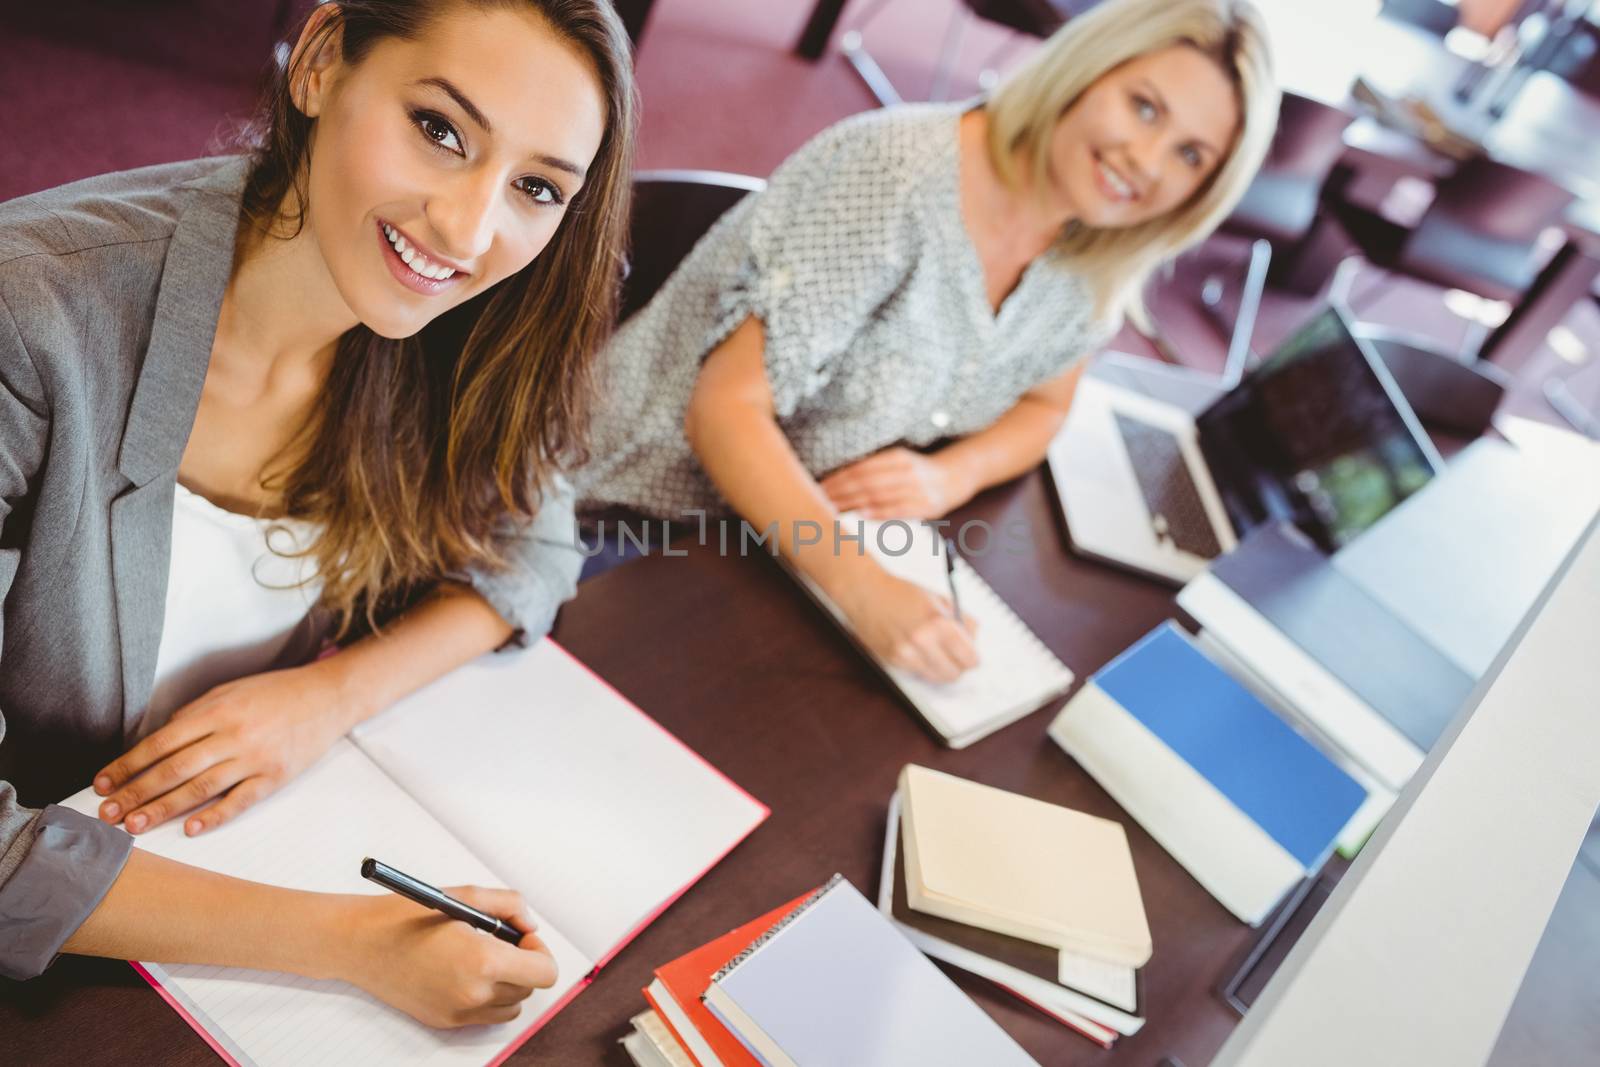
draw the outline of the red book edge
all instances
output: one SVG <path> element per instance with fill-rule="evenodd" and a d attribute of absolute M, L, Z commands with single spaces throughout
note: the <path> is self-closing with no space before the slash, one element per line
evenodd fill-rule
<path fill-rule="evenodd" d="M 701 997 L 710 985 L 711 976 L 751 943 L 806 900 L 814 890 L 808 892 L 775 909 L 656 969 L 654 974 L 679 1008 L 726 1067 L 761 1067 L 760 1063 L 735 1036 L 729 1033 L 702 1002 Z M 687 1048 L 682 1036 L 674 1030 L 674 1035 Z"/>
<path fill-rule="evenodd" d="M 671 1035 L 678 1047 L 691 1062 L 697 1067 L 707 1067 L 695 1055 L 681 1033 L 674 1025 L 648 987 L 642 987 L 641 993 L 662 1024 Z"/>
<path fill-rule="evenodd" d="M 1071 1020 L 1062 1014 L 1037 1002 L 1010 986 L 990 980 L 992 984 L 1055 1021 L 1079 1034 L 1106 1050 L 1112 1049 L 1118 1035 L 1115 1031 L 1087 1019 L 1083 1020 L 1086 1025 Z"/>
<path fill-rule="evenodd" d="M 749 827 L 706 867 L 673 893 L 616 943 L 595 965 L 592 971 L 573 986 L 524 1031 L 510 1041 L 485 1067 L 498 1067 L 545 1025 L 579 993 L 592 983 L 601 968 L 613 958 L 644 929 L 719 863 L 771 814 L 771 810 L 635 704 L 568 650 L 548 636 L 542 639 L 565 656 L 618 699 L 691 755 L 706 768 L 759 809 L 759 814 Z M 232 1067 L 242 1067 L 188 1010 L 138 961 L 128 961 L 133 969 L 165 1000 L 211 1049 Z M 783 917 L 781 908 L 771 922 Z M 786 907 L 796 907 L 803 897 Z M 746 940 L 746 944 L 762 931 L 758 931 Z M 727 958 L 737 953 L 736 948 Z"/>

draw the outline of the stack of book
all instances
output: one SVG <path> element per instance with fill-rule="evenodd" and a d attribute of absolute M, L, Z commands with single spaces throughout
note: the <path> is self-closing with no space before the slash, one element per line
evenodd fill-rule
<path fill-rule="evenodd" d="M 943 1064 L 1022 1067 L 1036 1062 L 932 963 L 922 955 L 849 883 L 836 874 L 824 887 L 781 906 L 659 968 L 644 994 L 651 1008 L 632 1019 L 632 1029 L 619 1041 L 638 1067 L 890 1067 Z"/>
<path fill-rule="evenodd" d="M 1452 722 L 1572 547 L 1593 511 L 1597 481 L 1593 456 L 1552 457 L 1483 438 L 1453 457 L 1443 472 L 1355 540 L 1328 557 L 1290 524 L 1262 526 L 1183 589 L 1177 603 L 1202 627 L 1200 647 L 1312 741 L 1369 791 L 1369 805 L 1340 841 L 1347 854 L 1359 845 Z"/>
<path fill-rule="evenodd" d="M 1051 724 L 1048 734 L 1224 906 L 1251 925 L 1260 924 L 1293 887 L 1319 870 L 1350 825 L 1365 819 L 1370 797 L 1361 784 L 1203 652 L 1186 633 L 1169 621 L 1150 633 L 1091 677 Z"/>
<path fill-rule="evenodd" d="M 1144 1023 L 1142 968 L 1152 955 L 1152 942 L 1125 832 L 1118 823 L 915 765 L 905 767 L 890 808 L 877 906 L 911 942 L 931 957 L 985 978 L 1108 1049 L 1120 1035 L 1136 1033 Z"/>
<path fill-rule="evenodd" d="M 1369 807 L 1340 840 L 1348 852 L 1365 840 L 1469 695 L 1475 680 L 1337 567 L 1296 529 L 1283 524 L 1254 530 L 1238 548 L 1184 588 L 1177 603 L 1204 627 L 1199 645 L 1275 711 L 1309 737 L 1369 792 Z"/>

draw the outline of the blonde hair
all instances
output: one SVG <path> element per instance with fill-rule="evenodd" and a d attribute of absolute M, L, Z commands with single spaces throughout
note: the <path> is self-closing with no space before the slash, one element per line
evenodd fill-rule
<path fill-rule="evenodd" d="M 1233 82 L 1240 102 L 1241 121 L 1233 144 L 1218 168 L 1185 204 L 1148 222 L 1125 228 L 1067 227 L 1055 245 L 1094 285 L 1101 317 L 1129 317 L 1143 329 L 1150 325 L 1140 296 L 1148 278 L 1162 263 L 1203 240 L 1224 220 L 1240 200 L 1270 148 L 1275 133 L 1280 96 L 1272 66 L 1267 36 L 1260 14 L 1247 0 L 1109 0 L 1064 25 L 994 92 L 988 104 L 988 149 L 994 167 L 1008 186 L 1022 185 L 1019 161 L 1031 169 L 1034 185 L 1044 188 L 1050 164 L 1049 147 L 1057 121 L 1091 85 L 1113 69 L 1144 54 L 1176 45 L 1190 45 L 1214 59 Z"/>

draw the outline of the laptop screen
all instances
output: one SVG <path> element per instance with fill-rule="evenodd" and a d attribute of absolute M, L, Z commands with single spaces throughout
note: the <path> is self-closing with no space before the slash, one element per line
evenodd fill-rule
<path fill-rule="evenodd" d="M 1348 542 L 1425 484 L 1443 464 L 1384 366 L 1369 347 L 1355 339 L 1340 312 L 1331 308 L 1313 317 L 1238 385 L 1196 418 L 1200 442 L 1225 507 L 1239 535 L 1267 521 L 1291 520 L 1329 552 Z"/>

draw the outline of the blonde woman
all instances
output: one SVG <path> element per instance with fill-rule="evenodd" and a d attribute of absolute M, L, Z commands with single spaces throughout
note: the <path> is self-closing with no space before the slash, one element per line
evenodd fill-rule
<path fill-rule="evenodd" d="M 902 519 L 942 516 L 980 491 L 1036 467 L 1067 412 L 1082 358 L 1105 342 L 1125 314 L 1140 316 L 1139 293 L 1151 270 L 1208 235 L 1241 197 L 1271 142 L 1279 103 L 1262 22 L 1244 0 L 1110 0 L 1060 30 L 986 102 L 882 110 L 847 120 L 822 133 L 782 165 L 763 192 L 750 196 L 718 222 L 648 306 L 627 322 L 605 353 L 608 397 L 597 417 L 596 462 L 579 477 L 580 507 L 619 506 L 670 519 L 689 511 L 735 512 L 761 531 L 778 522 L 784 551 L 794 551 L 788 531 L 808 522 L 829 531 L 841 510 Z M 936 681 L 950 681 L 977 662 L 970 634 L 941 599 L 891 575 L 858 551 L 828 551 L 825 545 L 791 559 L 830 595 L 877 656 Z"/>

